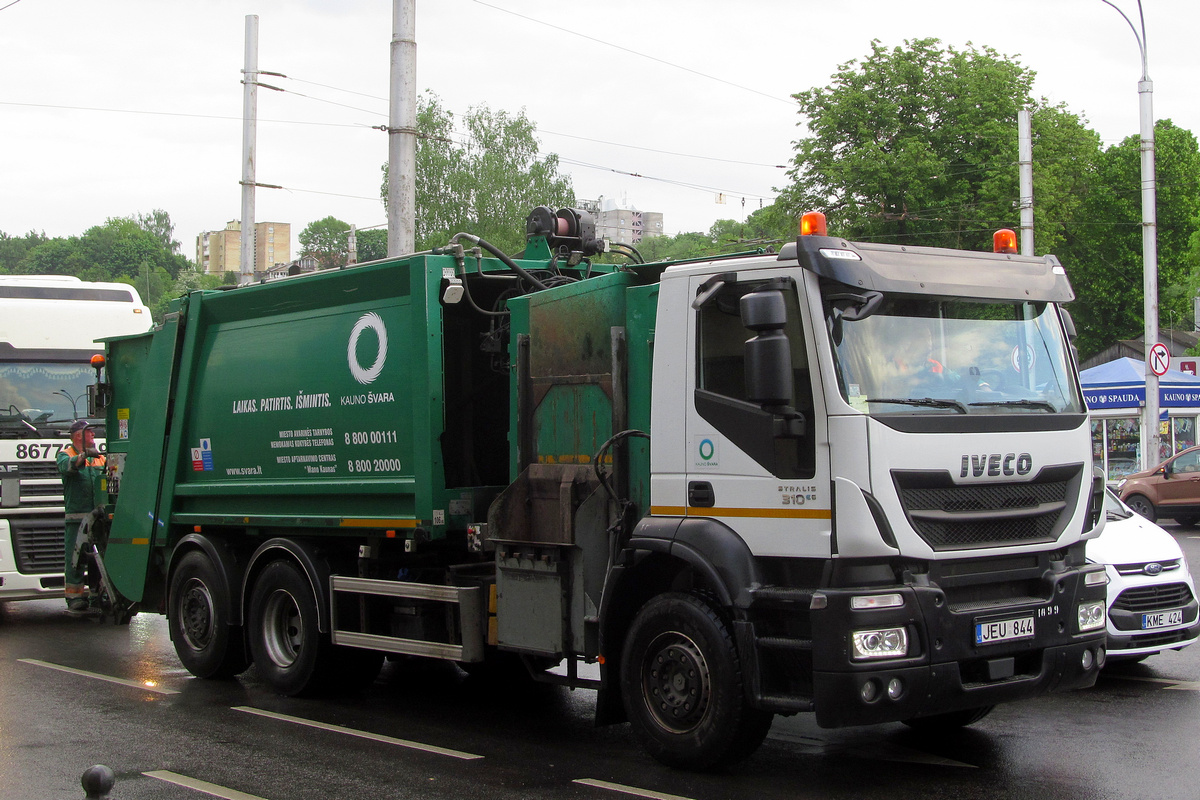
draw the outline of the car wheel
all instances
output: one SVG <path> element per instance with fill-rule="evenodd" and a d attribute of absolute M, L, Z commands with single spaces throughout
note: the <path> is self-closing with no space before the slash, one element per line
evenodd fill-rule
<path fill-rule="evenodd" d="M 622 695 L 628 717 L 639 740 L 652 756 L 669 766 L 708 770 L 745 758 L 761 744 L 769 729 L 774 715 L 748 707 L 736 648 L 726 623 L 705 600 L 692 595 L 673 593 L 654 597 L 639 611 L 628 633 L 621 662 Z"/>
<path fill-rule="evenodd" d="M 172 575 L 168 595 L 168 626 L 170 637 L 180 661 L 191 674 L 203 678 L 227 678 L 244 671 L 249 665 L 241 627 L 228 624 L 231 618 L 230 598 L 220 590 L 221 583 L 216 567 L 204 552 L 194 551 L 183 556 Z"/>
<path fill-rule="evenodd" d="M 1182 516 L 1178 516 L 1174 518 L 1175 521 L 1179 526 L 1187 528 L 1195 527 L 1200 517 L 1193 515 L 1184 515 Z"/>
<path fill-rule="evenodd" d="M 1123 500 L 1132 510 L 1151 522 L 1157 521 L 1157 512 L 1155 507 L 1145 496 L 1138 494 L 1134 494 Z"/>

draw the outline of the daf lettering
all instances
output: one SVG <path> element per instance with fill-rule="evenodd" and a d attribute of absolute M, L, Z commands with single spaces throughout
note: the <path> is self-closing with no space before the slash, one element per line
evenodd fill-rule
<path fill-rule="evenodd" d="M 979 455 L 965 454 L 961 456 L 960 477 L 981 477 L 985 475 L 992 477 L 1022 475 L 1028 475 L 1032 470 L 1032 457 L 1029 453 L 985 454 Z"/>

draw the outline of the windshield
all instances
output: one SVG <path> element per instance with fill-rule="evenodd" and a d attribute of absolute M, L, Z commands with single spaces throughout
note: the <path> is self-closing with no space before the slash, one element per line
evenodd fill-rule
<path fill-rule="evenodd" d="M 1083 413 L 1085 408 L 1070 369 L 1066 346 L 1054 307 L 1048 303 L 977 301 L 870 293 L 859 297 L 831 291 L 826 299 L 842 396 L 855 408 L 870 414 L 936 414 Z"/>
<path fill-rule="evenodd" d="M 95 371 L 87 364 L 21 362 L 17 363 L 0 363 L 0 438 L 33 438 L 53 436 L 65 436 L 72 421 L 87 415 L 87 386 L 95 381 Z"/>

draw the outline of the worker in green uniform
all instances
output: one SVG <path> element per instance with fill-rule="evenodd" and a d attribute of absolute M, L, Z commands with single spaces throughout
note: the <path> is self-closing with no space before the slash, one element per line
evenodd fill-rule
<path fill-rule="evenodd" d="M 96 446 L 94 432 L 86 421 L 78 420 L 70 427 L 71 443 L 57 455 L 56 464 L 63 481 L 66 518 L 64 550 L 65 595 L 69 611 L 86 611 L 88 602 L 82 565 L 79 558 L 79 546 L 80 524 L 90 511 L 107 501 L 103 486 L 106 460 Z"/>

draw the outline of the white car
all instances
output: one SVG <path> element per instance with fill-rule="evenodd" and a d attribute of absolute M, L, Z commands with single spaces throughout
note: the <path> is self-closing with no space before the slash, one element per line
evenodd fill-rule
<path fill-rule="evenodd" d="M 1185 557 L 1179 545 L 1169 533 L 1135 513 L 1110 491 L 1105 491 L 1106 526 L 1100 536 L 1085 543 L 1088 561 L 1105 564 L 1108 577 L 1107 649 L 1109 661 L 1135 662 L 1165 650 L 1178 650 L 1195 643 L 1200 636 L 1200 621 L 1194 583 Z"/>

